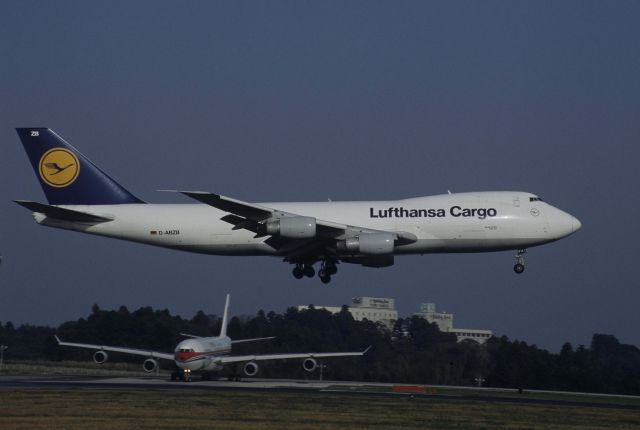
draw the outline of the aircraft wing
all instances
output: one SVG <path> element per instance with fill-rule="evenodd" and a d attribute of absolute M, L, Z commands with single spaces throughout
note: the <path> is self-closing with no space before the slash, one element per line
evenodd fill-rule
<path fill-rule="evenodd" d="M 273 336 L 269 336 L 271 337 L 252 338 L 248 339 L 232 340 L 231 343 L 233 344 L 250 342 L 268 340 L 274 339 L 277 337 Z"/>
<path fill-rule="evenodd" d="M 79 343 L 63 342 L 56 336 L 54 336 L 59 346 L 66 346 L 90 349 L 123 353 L 163 359 L 170 360 L 174 360 L 174 354 L 160 352 L 141 349 L 122 347 L 117 347 L 101 345 Z"/>
<path fill-rule="evenodd" d="M 297 216 L 301 215 L 247 202 L 208 192 L 194 191 L 163 190 L 161 191 L 179 192 L 200 202 L 230 213 L 230 215 L 221 219 L 234 225 L 233 229 L 246 229 L 257 233 L 257 224 L 268 219 L 273 219 Z M 317 235 L 322 238 L 328 238 L 339 239 L 356 235 L 362 233 L 378 233 L 383 232 L 393 234 L 401 244 L 413 243 L 418 239 L 413 233 L 398 231 L 384 231 L 338 223 L 326 220 L 316 219 Z"/>
<path fill-rule="evenodd" d="M 338 357 L 361 356 L 365 354 L 371 348 L 369 347 L 360 352 L 344 352 L 322 353 L 291 353 L 273 354 L 253 355 L 231 356 L 225 356 L 217 358 L 216 362 L 220 364 L 225 364 L 243 362 L 288 359 L 320 358 Z"/>

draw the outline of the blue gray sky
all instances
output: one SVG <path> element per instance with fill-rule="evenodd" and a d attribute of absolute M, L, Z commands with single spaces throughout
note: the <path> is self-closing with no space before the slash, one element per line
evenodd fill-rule
<path fill-rule="evenodd" d="M 0 194 L 0 321 L 53 325 L 87 315 L 95 302 L 104 308 L 152 306 L 190 317 L 199 309 L 220 315 L 224 293 L 231 292 L 233 314 L 253 314 L 259 309 L 281 311 L 295 304 L 340 305 L 359 295 L 395 298 L 401 316 L 411 315 L 425 301 L 455 314 L 454 326 L 486 329 L 557 351 L 564 341 L 588 345 L 592 333 L 611 333 L 625 343 L 640 344 L 636 245 L 640 234 L 637 167 L 640 150 L 640 3 L 632 1 L 604 2 L 597 1 L 291 2 L 132 2 L 4 1 L 0 5 L 0 139 L 2 143 Z M 142 200 L 191 203 L 186 197 L 157 193 L 157 189 L 203 189 L 251 201 L 366 200 L 400 198 L 472 190 L 519 190 L 532 192 L 582 220 L 583 230 L 563 241 L 530 250 L 524 275 L 513 274 L 513 253 L 399 257 L 392 268 L 372 269 L 344 265 L 328 287 L 316 279 L 294 280 L 289 266 L 272 257 L 238 258 L 194 255 L 41 227 L 11 199 L 46 201 L 13 128 L 21 126 L 51 127 Z"/>

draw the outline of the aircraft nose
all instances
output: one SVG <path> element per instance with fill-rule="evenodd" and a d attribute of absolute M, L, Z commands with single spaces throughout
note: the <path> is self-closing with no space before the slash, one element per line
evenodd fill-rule
<path fill-rule="evenodd" d="M 180 362 L 184 362 L 190 358 L 190 354 L 188 352 L 184 352 L 183 351 L 179 352 L 176 352 L 175 355 L 175 361 Z"/>
<path fill-rule="evenodd" d="M 572 216 L 572 232 L 576 232 L 577 231 L 581 228 L 582 224 L 581 223 L 577 218 Z"/>
<path fill-rule="evenodd" d="M 559 209 L 555 208 L 550 212 L 548 217 L 550 232 L 555 239 L 559 239 L 568 236 L 572 234 L 581 228 L 581 222 L 573 216 Z"/>

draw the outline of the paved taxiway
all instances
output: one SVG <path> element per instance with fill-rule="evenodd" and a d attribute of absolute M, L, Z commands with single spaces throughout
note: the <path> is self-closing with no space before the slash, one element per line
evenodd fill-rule
<path fill-rule="evenodd" d="M 532 397 L 528 394 L 553 394 L 553 392 L 527 391 L 522 396 L 515 391 L 486 388 L 481 390 L 469 387 L 467 394 L 464 387 L 434 387 L 426 393 L 399 393 L 391 391 L 394 384 L 333 381 L 317 381 L 250 379 L 239 382 L 222 380 L 210 381 L 173 382 L 161 377 L 123 377 L 113 378 L 46 376 L 0 376 L 0 390 L 24 389 L 104 389 L 147 390 L 151 389 L 170 390 L 207 390 L 230 391 L 234 390 L 292 392 L 308 395 L 338 394 L 345 395 L 380 396 L 406 396 L 428 398 L 440 401 L 472 401 L 571 406 L 577 407 L 640 410 L 640 397 L 632 396 L 615 396 L 584 394 L 585 400 L 569 400 Z M 448 394 L 439 394 L 437 390 L 445 388 L 458 390 L 462 393 Z M 610 399 L 606 402 L 589 401 L 589 396 Z M 577 393 L 556 393 L 567 395 L 574 395 Z"/>

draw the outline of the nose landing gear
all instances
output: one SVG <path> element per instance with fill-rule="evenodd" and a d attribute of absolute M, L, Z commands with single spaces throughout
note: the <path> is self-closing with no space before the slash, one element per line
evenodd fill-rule
<path fill-rule="evenodd" d="M 523 255 L 526 253 L 526 249 L 519 249 L 516 254 L 515 259 L 516 259 L 516 263 L 513 268 L 515 273 L 520 274 L 524 272 L 525 268 Z"/>

